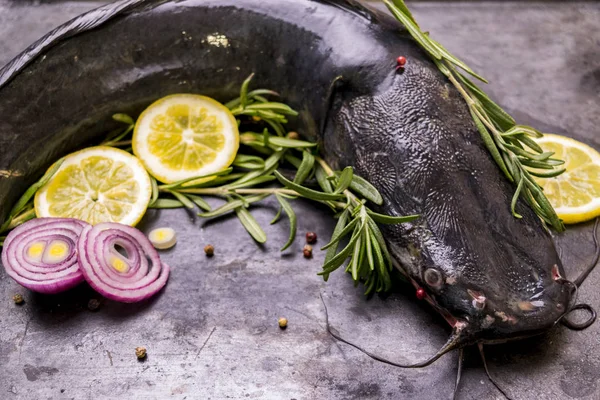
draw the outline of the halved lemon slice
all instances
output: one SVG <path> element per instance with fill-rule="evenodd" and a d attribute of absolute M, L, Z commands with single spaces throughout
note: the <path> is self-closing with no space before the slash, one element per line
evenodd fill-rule
<path fill-rule="evenodd" d="M 169 183 L 218 172 L 230 166 L 236 155 L 239 145 L 239 136 L 237 122 L 229 110 L 222 104 L 205 96 L 189 94 L 175 94 L 161 99 L 152 104 L 141 114 L 136 123 L 132 143 L 134 153 L 138 156 L 149 172 L 161 182 Z"/>
<path fill-rule="evenodd" d="M 537 182 L 544 188 L 544 193 L 554 207 L 559 217 L 567 224 L 572 224 L 590 220 L 600 215 L 600 153 L 591 147 L 568 137 L 551 134 L 546 134 L 536 142 L 545 150 L 555 152 L 554 158 L 564 159 L 566 172 L 554 178 L 536 178 Z"/>
<path fill-rule="evenodd" d="M 35 208 L 37 217 L 63 217 L 80 219 L 91 224 L 97 224 L 103 222 L 116 222 L 132 226 L 138 223 L 146 211 L 152 192 L 150 178 L 144 167 L 138 159 L 125 151 L 110 147 L 99 146 L 85 149 L 67 156 L 58 170 L 48 183 L 37 192 L 35 198 Z"/>

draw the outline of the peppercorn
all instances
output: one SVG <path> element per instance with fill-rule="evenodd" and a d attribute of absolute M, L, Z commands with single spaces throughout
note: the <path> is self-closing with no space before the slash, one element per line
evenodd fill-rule
<path fill-rule="evenodd" d="M 305 258 L 311 258 L 312 256 L 312 250 L 313 250 L 312 246 L 311 246 L 307 244 L 307 245 L 304 246 L 303 250 L 303 254 Z"/>
<path fill-rule="evenodd" d="M 100 301 L 97 299 L 90 299 L 87 306 L 90 311 L 96 311 L 100 306 Z"/>
<path fill-rule="evenodd" d="M 212 257 L 214 254 L 214 248 L 213 246 L 209 244 L 204 247 L 204 251 L 207 257 Z"/>
<path fill-rule="evenodd" d="M 287 318 L 282 317 L 280 318 L 279 318 L 278 322 L 280 329 L 284 330 L 285 328 L 286 330 L 288 322 Z"/>
<path fill-rule="evenodd" d="M 299 135 L 298 133 L 294 131 L 290 131 L 287 135 L 288 138 L 291 139 L 295 140 L 299 139 Z"/>
<path fill-rule="evenodd" d="M 306 241 L 308 244 L 312 244 L 316 243 L 317 239 L 317 234 L 313 232 L 307 232 L 306 235 Z"/>
<path fill-rule="evenodd" d="M 20 305 L 24 303 L 24 299 L 22 295 L 20 294 L 16 294 L 13 296 L 13 300 L 15 304 Z"/>
<path fill-rule="evenodd" d="M 147 351 L 145 347 L 136 347 L 135 350 L 136 357 L 140 360 L 144 359 L 147 355 Z"/>
<path fill-rule="evenodd" d="M 405 66 L 407 61 L 405 56 L 399 56 L 397 59 L 397 63 L 399 67 L 403 67 Z"/>
<path fill-rule="evenodd" d="M 416 295 L 417 299 L 422 300 L 426 297 L 426 293 L 424 289 L 422 288 L 418 288 L 416 292 Z"/>

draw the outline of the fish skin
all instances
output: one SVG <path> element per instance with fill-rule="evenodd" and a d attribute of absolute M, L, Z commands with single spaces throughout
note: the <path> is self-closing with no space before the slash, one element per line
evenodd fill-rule
<path fill-rule="evenodd" d="M 294 128 L 321 142 L 328 162 L 339 168 L 350 165 L 379 189 L 385 201 L 377 211 L 393 215 L 419 214 L 423 216 L 412 223 L 382 227 L 397 267 L 428 294 L 428 301 L 453 325 L 463 326 L 461 344 L 502 341 L 540 333 L 554 325 L 569 305 L 569 288 L 551 278 L 553 265 L 565 276 L 551 237 L 529 206 L 519 200 L 517 208 L 523 219 L 513 218 L 509 206 L 514 189 L 491 159 L 473 123 L 464 101 L 415 42 L 389 17 L 344 0 L 227 0 L 123 1 L 85 15 L 62 29 L 69 36 L 49 46 L 42 40 L 0 73 L 0 170 L 21 171 L 16 175 L 0 176 L 0 223 L 4 220 L 19 195 L 57 158 L 92 142 L 94 138 L 118 126 L 109 116 L 118 111 L 136 115 L 154 99 L 177 92 L 199 92 L 225 102 L 236 95 L 241 82 L 251 73 L 256 73 L 253 85 L 278 90 L 286 102 L 301 112 Z M 409 60 L 404 71 L 395 71 L 395 59 L 400 54 Z M 428 284 L 425 276 L 441 277 L 436 284 Z"/>

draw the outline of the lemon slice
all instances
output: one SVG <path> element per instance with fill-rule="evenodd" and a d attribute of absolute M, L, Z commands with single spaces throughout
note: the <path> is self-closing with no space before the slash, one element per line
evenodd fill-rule
<path fill-rule="evenodd" d="M 144 167 L 138 159 L 125 151 L 110 147 L 100 146 L 84 149 L 67 156 L 58 170 L 48 183 L 37 192 L 35 198 L 35 209 L 37 217 L 62 217 L 79 219 L 94 224 L 105 222 L 116 222 L 132 226 L 138 223 L 146 211 L 152 192 L 150 178 Z"/>
<path fill-rule="evenodd" d="M 225 106 L 214 100 L 205 96 L 189 94 L 175 94 L 161 99 L 152 104 L 141 114 L 136 123 L 132 141 L 133 150 L 151 174 L 161 182 L 169 183 L 218 172 L 228 167 L 234 161 L 239 145 L 239 135 L 236 119 Z M 201 183 L 200 179 L 193 183 Z"/>
<path fill-rule="evenodd" d="M 536 178 L 537 183 L 544 188 L 544 193 L 554 207 L 559 217 L 567 224 L 572 224 L 590 220 L 600 215 L 600 153 L 591 147 L 587 145 L 567 137 L 551 134 L 546 134 L 536 142 L 545 150 L 555 152 L 554 158 L 563 159 L 565 163 L 566 172 L 554 178 Z"/>

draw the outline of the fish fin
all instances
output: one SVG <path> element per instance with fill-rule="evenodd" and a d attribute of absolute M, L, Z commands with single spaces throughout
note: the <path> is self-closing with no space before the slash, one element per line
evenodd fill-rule
<path fill-rule="evenodd" d="M 479 351 L 483 364 L 486 374 L 491 383 L 495 386 L 498 391 L 501 392 L 504 397 L 509 400 L 513 399 L 504 391 L 490 374 L 486 361 L 483 349 L 483 345 L 482 343 L 478 343 L 478 347 Z"/>
<path fill-rule="evenodd" d="M 457 400 L 457 396 L 459 392 L 459 387 L 462 375 L 464 356 L 464 348 L 459 348 L 457 374 L 455 384 L 454 392 L 453 396 L 453 400 Z"/>
<path fill-rule="evenodd" d="M 454 329 L 453 332 L 447 342 L 432 356 L 424 361 L 412 364 L 402 364 L 392 361 L 363 349 L 359 346 L 341 337 L 341 335 L 334 329 L 330 327 L 327 307 L 323 298 L 322 294 L 319 295 L 324 306 L 326 319 L 326 328 L 329 334 L 337 340 L 342 342 L 355 348 L 371 358 L 377 361 L 400 368 L 421 368 L 426 367 L 432 364 L 445 354 L 459 347 L 462 343 L 463 337 L 461 333 L 464 327 Z"/>

